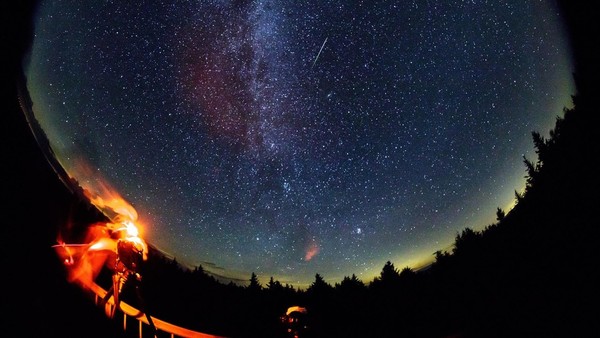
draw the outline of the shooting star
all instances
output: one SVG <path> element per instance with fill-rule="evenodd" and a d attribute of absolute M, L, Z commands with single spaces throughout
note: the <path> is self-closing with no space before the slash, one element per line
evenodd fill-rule
<path fill-rule="evenodd" d="M 328 39 L 328 37 L 326 37 L 316 57 L 311 67 L 311 69 L 314 68 L 315 65 L 325 45 Z"/>

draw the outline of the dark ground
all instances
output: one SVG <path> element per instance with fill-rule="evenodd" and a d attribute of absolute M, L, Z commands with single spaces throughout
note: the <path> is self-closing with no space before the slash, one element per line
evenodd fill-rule
<path fill-rule="evenodd" d="M 19 62 L 27 47 L 31 36 L 29 18 L 34 7 L 33 0 L 6 1 L 1 4 L 2 64 L 2 94 L 1 133 L 2 205 L 1 252 L 2 290 L 1 298 L 2 327 L 3 335 L 9 333 L 15 337 L 118 337 L 120 332 L 89 299 L 84 296 L 79 288 L 67 282 L 62 266 L 51 247 L 56 241 L 56 226 L 64 220 L 72 204 L 71 196 L 51 169 L 33 137 L 17 100 L 17 89 L 15 81 L 19 70 Z"/>

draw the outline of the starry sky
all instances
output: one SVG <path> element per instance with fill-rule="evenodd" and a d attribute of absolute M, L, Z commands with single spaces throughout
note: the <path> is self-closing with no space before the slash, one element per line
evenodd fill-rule
<path fill-rule="evenodd" d="M 36 14 L 34 43 L 25 67 L 34 112 L 62 166 L 85 187 L 92 190 L 105 181 L 135 208 L 142 222 L 144 239 L 188 266 L 200 266 L 217 275 L 248 280 L 253 271 L 264 284 L 270 278 L 301 287 L 311 284 L 317 272 L 331 284 L 353 274 L 369 282 L 389 259 L 397 267 L 418 267 L 432 260 L 435 250 L 449 250 L 456 234 L 466 227 L 478 230 L 494 222 L 497 207 L 508 211 L 525 182 L 523 158 L 536 159 L 530 132 L 548 133 L 574 94 L 571 54 L 561 18 L 552 1 L 162 1 L 44 1 Z"/>

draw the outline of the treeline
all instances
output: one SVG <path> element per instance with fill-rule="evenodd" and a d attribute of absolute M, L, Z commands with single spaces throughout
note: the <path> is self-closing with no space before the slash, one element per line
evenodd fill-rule
<path fill-rule="evenodd" d="M 309 337 L 497 337 L 516 336 L 543 337 L 569 336 L 585 337 L 597 332 L 597 278 L 594 271 L 598 260 L 595 245 L 598 235 L 597 213 L 599 202 L 598 166 L 599 148 L 595 133 L 598 122 L 598 98 L 581 89 L 573 98 L 573 109 L 564 109 L 564 117 L 556 117 L 556 124 L 547 139 L 537 132 L 531 133 L 538 159 L 533 161 L 524 157 L 526 185 L 524 192 L 515 192 L 516 206 L 508 212 L 497 208 L 497 222 L 477 231 L 467 228 L 457 233 L 452 251 L 436 251 L 434 263 L 427 269 L 414 272 L 409 266 L 399 270 L 389 260 L 383 267 L 379 276 L 367 283 L 352 275 L 333 285 L 328 284 L 320 273 L 316 273 L 314 282 L 305 290 L 299 290 L 272 279 L 262 286 L 253 272 L 246 286 L 221 283 L 198 267 L 192 271 L 154 251 L 143 269 L 143 291 L 151 314 L 179 325 L 205 332 L 234 337 L 285 337 L 285 331 L 280 319 L 289 305 L 299 305 L 308 308 Z"/>

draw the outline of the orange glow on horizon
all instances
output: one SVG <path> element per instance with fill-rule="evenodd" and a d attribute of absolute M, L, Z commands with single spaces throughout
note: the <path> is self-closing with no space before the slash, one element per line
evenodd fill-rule
<path fill-rule="evenodd" d="M 94 170 L 91 165 L 82 159 L 77 159 L 70 175 L 77 178 L 79 183 L 83 189 L 85 195 L 93 205 L 94 205 L 115 223 L 127 220 L 134 222 L 138 220 L 138 214 L 134 207 L 124 199 L 112 185 L 102 176 L 98 170 Z"/>

